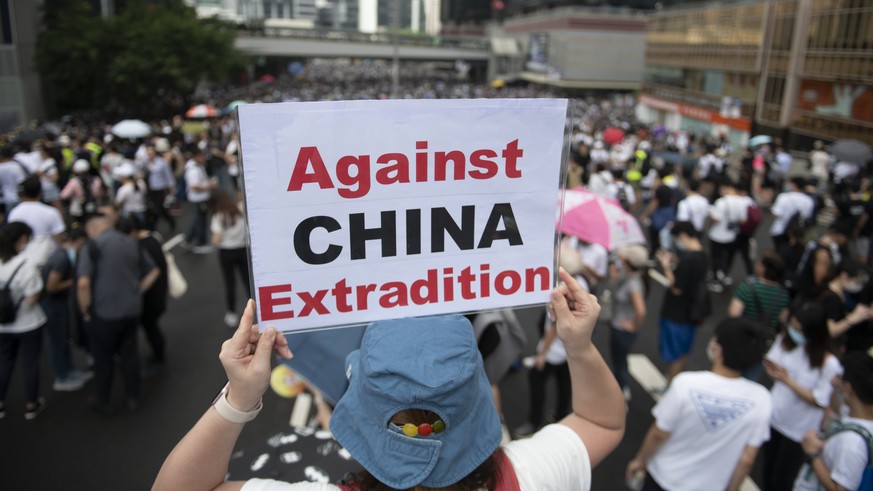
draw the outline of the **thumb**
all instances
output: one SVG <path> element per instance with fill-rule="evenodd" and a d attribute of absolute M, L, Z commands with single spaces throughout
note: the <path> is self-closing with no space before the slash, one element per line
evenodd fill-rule
<path fill-rule="evenodd" d="M 252 364 L 257 366 L 270 368 L 271 360 L 271 355 L 277 334 L 276 330 L 269 326 L 261 335 L 258 341 L 256 349 L 253 357 Z"/>

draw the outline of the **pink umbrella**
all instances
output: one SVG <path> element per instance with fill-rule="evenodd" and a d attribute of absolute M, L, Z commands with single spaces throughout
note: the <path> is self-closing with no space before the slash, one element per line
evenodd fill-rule
<path fill-rule="evenodd" d="M 188 118 L 204 118 L 215 117 L 219 115 L 220 113 L 218 109 L 210 105 L 204 104 L 200 104 L 190 107 L 184 115 Z"/>
<path fill-rule="evenodd" d="M 646 240 L 642 230 L 636 218 L 623 209 L 618 201 L 595 194 L 582 187 L 578 187 L 564 192 L 563 208 L 561 214 L 560 231 L 578 238 L 586 242 L 599 244 L 611 251 L 624 245 L 635 244 L 645 244 Z M 561 198 L 559 193 L 559 203 Z"/>

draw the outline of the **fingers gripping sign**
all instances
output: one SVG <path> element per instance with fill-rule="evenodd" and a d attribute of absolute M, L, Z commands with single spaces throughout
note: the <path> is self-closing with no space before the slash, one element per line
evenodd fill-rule
<path fill-rule="evenodd" d="M 268 386 L 271 369 L 271 355 L 274 351 L 280 356 L 289 360 L 292 356 L 286 338 L 270 326 L 261 334 L 257 325 L 253 324 L 254 312 L 254 302 L 249 299 L 237 330 L 232 337 L 223 343 L 219 358 L 226 372 L 229 381 L 228 402 L 235 408 L 241 411 L 246 411 L 257 406 Z"/>
<path fill-rule="evenodd" d="M 601 309 L 596 297 L 583 288 L 571 275 L 561 268 L 558 275 L 562 281 L 552 292 L 549 306 L 551 314 L 555 320 L 558 336 L 568 349 L 585 348 L 591 344 L 591 336 Z"/>

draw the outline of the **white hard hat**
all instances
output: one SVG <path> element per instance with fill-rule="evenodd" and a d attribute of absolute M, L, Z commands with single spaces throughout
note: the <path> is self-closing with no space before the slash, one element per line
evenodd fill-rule
<path fill-rule="evenodd" d="M 88 161 L 84 159 L 79 159 L 74 162 L 72 169 L 74 173 L 82 173 L 86 172 L 90 169 L 90 165 Z"/>

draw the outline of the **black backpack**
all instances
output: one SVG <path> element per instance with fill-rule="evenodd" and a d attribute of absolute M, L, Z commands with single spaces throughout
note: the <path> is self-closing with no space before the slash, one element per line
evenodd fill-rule
<path fill-rule="evenodd" d="M 24 264 L 24 260 L 14 271 L 3 287 L 0 287 L 0 324 L 10 324 L 14 322 L 17 316 L 17 313 L 21 300 L 16 301 L 12 298 L 11 287 L 14 277 Z"/>

